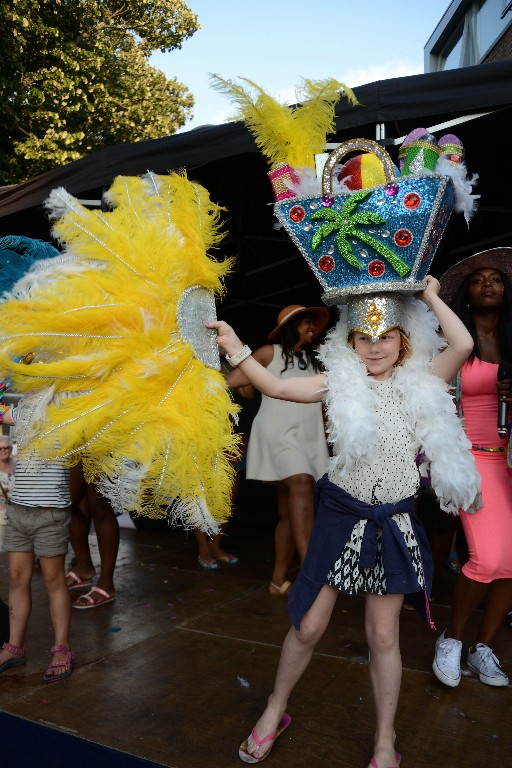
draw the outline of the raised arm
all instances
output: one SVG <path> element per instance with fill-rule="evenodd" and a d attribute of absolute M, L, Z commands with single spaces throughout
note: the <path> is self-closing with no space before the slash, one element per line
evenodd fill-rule
<path fill-rule="evenodd" d="M 264 394 L 273 398 L 303 403 L 321 402 L 325 377 L 323 373 L 310 377 L 294 377 L 286 379 L 277 378 L 272 374 L 251 355 L 250 355 L 239 363 L 237 367 L 254 387 Z M 244 346 L 231 327 L 223 321 L 206 322 L 206 327 L 216 329 L 218 334 L 217 340 L 220 350 L 232 357 L 242 350 Z M 229 385 L 233 386 L 228 380 Z"/>
<path fill-rule="evenodd" d="M 439 321 L 443 335 L 448 345 L 441 353 L 434 358 L 432 368 L 435 375 L 449 383 L 469 356 L 473 348 L 473 339 L 463 323 L 458 317 L 442 300 L 439 296 L 440 285 L 438 280 L 431 276 L 427 276 L 427 285 L 424 291 L 417 295 L 417 299 L 422 299 L 435 314 Z"/>

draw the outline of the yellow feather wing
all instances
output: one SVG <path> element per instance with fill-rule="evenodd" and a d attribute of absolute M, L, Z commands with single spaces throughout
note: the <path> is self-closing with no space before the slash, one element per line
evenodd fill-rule
<path fill-rule="evenodd" d="M 0 364 L 18 391 L 55 391 L 42 420 L 20 431 L 20 449 L 27 454 L 34 451 L 50 460 L 63 455 L 70 464 L 81 461 L 87 478 L 94 481 L 118 509 L 131 508 L 157 517 L 170 513 L 181 524 L 213 532 L 229 516 L 234 469 L 239 450 L 239 437 L 232 431 L 236 411 L 221 374 L 196 358 L 191 345 L 183 340 L 179 328 L 178 303 L 184 291 L 196 285 L 221 296 L 224 278 L 233 261 L 213 258 L 209 251 L 220 244 L 222 210 L 211 201 L 206 189 L 189 181 L 183 172 L 167 176 L 118 177 L 109 191 L 112 212 L 89 211 L 59 189 L 50 201 L 60 218 L 53 231 L 65 247 L 64 253 L 21 281 L 0 308 L 2 335 Z M 16 361 L 29 351 L 37 353 L 30 366 Z"/>

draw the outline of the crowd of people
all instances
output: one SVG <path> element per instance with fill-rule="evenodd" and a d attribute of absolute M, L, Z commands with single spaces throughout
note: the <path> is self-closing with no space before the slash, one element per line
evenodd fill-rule
<path fill-rule="evenodd" d="M 439 282 L 428 276 L 424 291 L 395 305 L 385 298 L 379 329 L 360 322 L 365 313 L 350 304 L 324 339 L 331 315 L 325 307 L 284 306 L 265 344 L 252 353 L 223 320 L 210 322 L 229 367 L 225 382 L 230 389 L 254 387 L 263 397 L 249 437 L 246 478 L 275 484 L 278 516 L 274 537 L 275 558 L 267 589 L 272 596 L 287 596 L 291 623 L 267 706 L 238 752 L 246 764 L 265 760 L 279 735 L 289 726 L 288 700 L 328 625 L 339 593 L 365 594 L 365 625 L 376 719 L 371 768 L 392 768 L 399 764 L 394 723 L 401 681 L 399 618 L 405 599 L 433 627 L 430 611 L 433 577 L 444 561 L 457 576 L 449 623 L 435 643 L 433 672 L 442 683 L 453 688 L 460 683 L 462 653 L 467 621 L 483 603 L 481 626 L 468 647 L 467 665 L 487 686 L 506 686 L 510 682 L 493 651 L 494 640 L 512 610 L 512 501 L 507 453 L 509 434 L 497 435 L 497 402 L 512 403 L 512 377 L 501 375 L 500 363 L 512 360 L 512 248 L 499 248 L 479 253 L 451 267 Z M 11 438 L 0 435 L 0 532 L 9 563 L 10 637 L 0 650 L 0 672 L 26 664 L 25 635 L 30 614 L 34 558 L 38 558 L 48 597 L 55 638 L 44 680 L 51 682 L 67 679 L 73 671 L 70 631 L 72 608 L 85 610 L 115 601 L 114 573 L 119 544 L 119 526 L 112 508 L 94 485 L 85 482 L 80 466 L 14 463 Z M 417 458 L 421 451 L 429 462 L 430 497 L 446 523 L 444 537 L 435 538 L 442 526 L 424 526 L 416 501 L 421 479 Z M 239 559 L 222 547 L 222 532 L 212 539 L 196 530 L 199 567 L 214 571 L 222 563 L 235 566 Z M 101 567 L 98 575 L 88 547 L 91 523 L 97 535 Z M 468 560 L 459 564 L 455 525 L 460 520 Z M 3 423 L 15 433 L 16 407 L 4 408 Z M 439 439 L 451 450 L 449 465 L 436 454 Z M 69 542 L 74 556 L 70 569 L 64 569 Z M 458 415 L 447 386 L 453 384 Z M 432 558 L 428 535 L 437 542 Z"/>

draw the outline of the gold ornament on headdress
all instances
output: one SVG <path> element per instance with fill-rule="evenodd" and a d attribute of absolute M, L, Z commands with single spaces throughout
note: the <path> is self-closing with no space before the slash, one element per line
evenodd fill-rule
<path fill-rule="evenodd" d="M 377 342 L 380 336 L 393 328 L 398 327 L 408 333 L 402 295 L 397 293 L 385 293 L 387 294 L 359 295 L 349 297 L 347 301 L 348 315 L 347 319 L 348 323 L 347 328 L 348 333 L 355 331 L 370 336 L 373 342 Z"/>
<path fill-rule="evenodd" d="M 365 319 L 367 325 L 371 330 L 371 336 L 378 336 L 379 328 L 380 328 L 384 318 L 384 314 L 382 310 L 378 309 L 375 303 L 371 303 L 368 308 Z"/>

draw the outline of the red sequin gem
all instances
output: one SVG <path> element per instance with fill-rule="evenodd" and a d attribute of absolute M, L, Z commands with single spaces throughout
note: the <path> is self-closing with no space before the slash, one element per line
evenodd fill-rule
<path fill-rule="evenodd" d="M 394 236 L 394 240 L 397 245 L 401 247 L 406 247 L 412 242 L 413 238 L 411 232 L 405 229 L 401 229 L 396 232 Z"/>
<path fill-rule="evenodd" d="M 444 219 L 448 209 L 448 205 L 444 205 L 440 212 L 439 217 L 439 222 L 443 222 Z"/>
<path fill-rule="evenodd" d="M 420 206 L 421 202 L 421 198 L 419 194 L 414 192 L 410 192 L 404 196 L 403 203 L 405 208 L 409 210 L 416 210 Z"/>
<path fill-rule="evenodd" d="M 318 264 L 320 270 L 326 273 L 330 272 L 334 269 L 335 263 L 332 257 L 328 255 L 324 255 L 319 259 Z"/>
<path fill-rule="evenodd" d="M 289 217 L 291 221 L 295 223 L 301 223 L 304 219 L 306 214 L 304 209 L 302 206 L 296 205 L 291 208 L 289 212 Z"/>
<path fill-rule="evenodd" d="M 426 262 L 429 257 L 431 248 L 430 249 L 430 245 L 427 245 L 424 254 L 422 258 L 422 262 Z"/>
<path fill-rule="evenodd" d="M 368 266 L 368 273 L 373 277 L 380 277 L 384 274 L 385 270 L 385 266 L 383 262 L 379 260 L 373 260 Z"/>
<path fill-rule="evenodd" d="M 321 200 L 322 206 L 327 207 L 331 207 L 334 203 L 334 198 L 332 195 L 328 194 L 324 194 Z"/>

